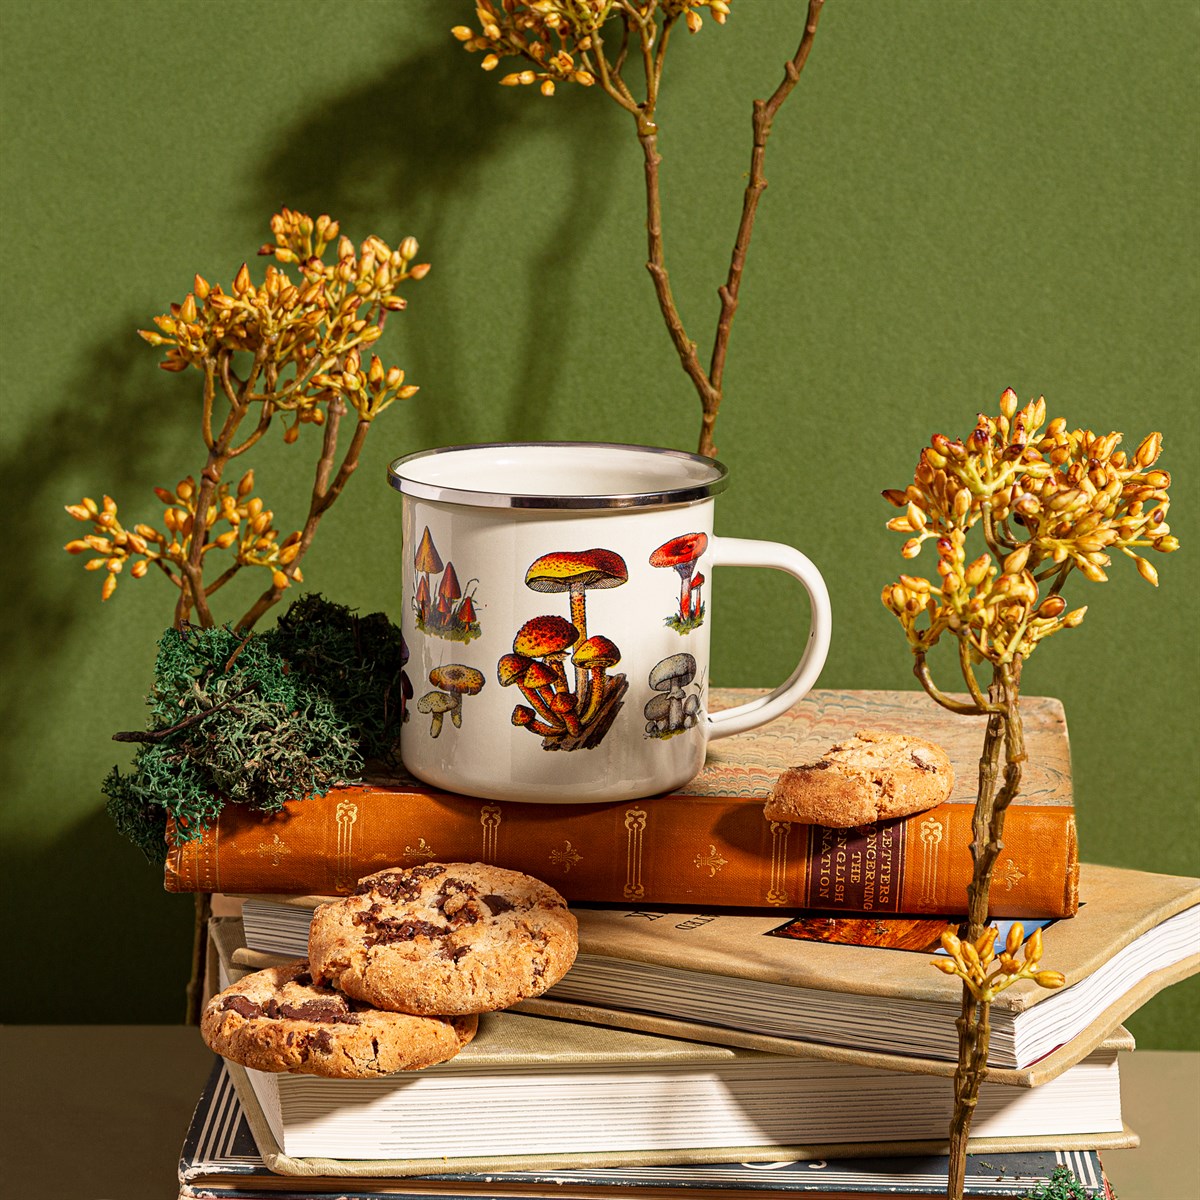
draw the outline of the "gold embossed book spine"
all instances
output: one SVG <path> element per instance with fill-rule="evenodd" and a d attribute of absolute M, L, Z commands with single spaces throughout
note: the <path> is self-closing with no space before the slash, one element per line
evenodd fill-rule
<path fill-rule="evenodd" d="M 363 786 L 291 803 L 275 818 L 231 809 L 199 840 L 173 848 L 166 867 L 166 890 L 345 895 L 360 877 L 385 867 L 436 861 L 479 861 L 519 870 L 552 883 L 569 901 L 656 906 L 801 908 L 838 913 L 954 913 L 963 911 L 969 872 L 970 808 L 949 803 L 919 816 L 848 830 L 765 821 L 760 802 L 677 795 L 615 806 L 534 806 Z M 1077 859 L 1073 809 L 1060 806 L 1014 806 L 1007 817 L 1005 854 L 993 884 L 992 911 L 999 918 L 1071 916 L 1077 908 Z"/>
<path fill-rule="evenodd" d="M 327 795 L 289 803 L 273 817 L 230 806 L 200 839 L 171 847 L 166 868 L 166 890 L 335 895 L 350 892 L 358 878 L 385 867 L 436 861 L 484 862 L 527 873 L 550 883 L 570 901 L 616 905 L 805 909 L 835 913 L 961 913 L 970 876 L 971 778 L 960 778 L 949 803 L 913 816 L 849 830 L 765 820 L 762 802 L 783 766 L 815 757 L 829 741 L 864 726 L 897 728 L 942 742 L 954 757 L 967 720 L 944 715 L 918 693 L 864 693 L 823 691 L 762 731 L 725 741 L 687 792 L 617 804 L 527 804 L 473 799 L 432 791 L 410 779 L 335 789 Z M 990 911 L 998 918 L 1064 917 L 1077 911 L 1078 857 L 1065 728 L 1057 701 L 1034 699 L 1025 703 L 1027 738 L 1041 738 L 1048 753 L 1030 759 L 1042 765 L 1006 818 L 1005 848 L 993 882 Z M 740 700 L 740 694 L 714 692 L 714 701 Z"/>

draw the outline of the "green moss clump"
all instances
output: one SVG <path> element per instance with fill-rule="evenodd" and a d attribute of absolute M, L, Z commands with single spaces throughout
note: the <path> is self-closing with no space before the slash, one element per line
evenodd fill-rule
<path fill-rule="evenodd" d="M 400 678 L 404 663 L 403 644 L 400 631 L 382 612 L 359 617 L 350 609 L 311 593 L 294 602 L 278 621 L 277 627 L 265 635 L 278 654 L 297 670 L 318 681 L 340 717 L 349 725 L 364 758 L 395 762 L 401 722 Z"/>
<path fill-rule="evenodd" d="M 194 840 L 214 821 L 228 802 L 270 814 L 287 803 L 361 778 L 365 758 L 391 759 L 400 729 L 399 684 L 402 661 L 401 633 L 381 613 L 360 619 L 351 610 L 313 595 L 294 602 L 272 631 L 242 635 L 226 627 L 169 629 L 160 640 L 150 705 L 150 726 L 127 774 L 115 767 L 101 786 L 117 829 L 158 866 L 166 860 L 168 818 L 173 818 L 175 841 Z"/>
<path fill-rule="evenodd" d="M 1056 1167 L 1049 1180 L 1028 1193 L 1028 1200 L 1091 1200 L 1089 1193 L 1068 1168 L 1060 1165 Z"/>

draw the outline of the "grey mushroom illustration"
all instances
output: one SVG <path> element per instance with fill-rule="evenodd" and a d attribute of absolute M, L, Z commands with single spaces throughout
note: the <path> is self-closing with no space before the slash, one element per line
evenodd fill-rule
<path fill-rule="evenodd" d="M 417 703 L 417 708 L 419 712 L 432 715 L 430 734 L 432 738 L 437 738 L 441 731 L 445 713 L 455 708 L 455 701 L 448 694 L 437 691 L 431 691 L 420 698 Z"/>
<path fill-rule="evenodd" d="M 665 694 L 661 693 L 653 696 L 646 704 L 644 708 L 644 714 L 647 719 L 646 731 L 647 735 L 660 735 L 667 732 L 669 715 L 670 698 Z"/>
<path fill-rule="evenodd" d="M 684 728 L 684 687 L 695 678 L 697 667 L 696 659 L 689 653 L 683 652 L 663 658 L 651 671 L 648 678 L 649 686 L 656 692 L 664 693 L 669 697 L 668 716 L 668 730 L 672 731 Z"/>

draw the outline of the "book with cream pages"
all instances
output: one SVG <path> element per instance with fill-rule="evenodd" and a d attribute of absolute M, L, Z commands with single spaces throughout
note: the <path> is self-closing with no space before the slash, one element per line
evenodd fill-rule
<path fill-rule="evenodd" d="M 952 1090 L 940 1075 L 903 1073 L 861 1063 L 804 1058 L 740 1049 L 511 1012 L 483 1014 L 476 1038 L 452 1060 L 427 1069 L 368 1080 L 339 1080 L 230 1068 L 239 1092 L 252 1092 L 280 1152 L 289 1159 L 372 1160 L 398 1176 L 460 1167 L 474 1171 L 537 1166 L 633 1165 L 940 1152 L 953 1103 Z M 1025 1149 L 1097 1149 L 1137 1141 L 1122 1124 L 1117 1056 L 1132 1043 L 1122 1034 L 1038 1089 L 1011 1087 L 991 1078 L 984 1086 L 976 1113 L 974 1147 L 986 1153 Z M 232 953 L 240 944 L 240 921 L 213 920 L 211 932 L 227 980 L 241 977 Z"/>
<path fill-rule="evenodd" d="M 376 1176 L 352 1179 L 316 1162 L 303 1163 L 310 1172 L 282 1177 L 266 1163 L 286 1165 L 251 1091 L 244 1107 L 225 1064 L 218 1059 L 194 1114 L 179 1160 L 180 1200 L 249 1200 L 260 1197 L 294 1200 L 326 1197 L 332 1200 L 415 1200 L 419 1197 L 449 1196 L 469 1200 L 584 1200 L 604 1194 L 628 1197 L 692 1197 L 698 1200 L 736 1200 L 786 1191 L 811 1200 L 851 1197 L 860 1200 L 887 1196 L 916 1200 L 944 1196 L 947 1159 L 943 1156 L 872 1157 L 756 1163 L 702 1163 L 618 1168 L 598 1161 L 583 1167 L 472 1172 L 454 1171 L 414 1177 Z M 1061 1167 L 1070 1171 L 1086 1200 L 1101 1200 L 1105 1195 L 1103 1170 L 1096 1150 L 1058 1150 L 971 1155 L 966 1164 L 966 1197 L 1025 1197 Z"/>
<path fill-rule="evenodd" d="M 576 906 L 581 950 L 569 974 L 542 997 L 522 1004 L 526 1011 L 768 1051 L 858 1060 L 867 1052 L 895 1070 L 922 1070 L 937 1062 L 950 1073 L 957 1058 L 955 1024 L 960 1004 L 959 982 L 929 968 L 920 956 L 874 945 L 842 945 L 785 936 L 795 920 L 784 914 L 675 913 L 645 908 L 601 909 Z M 1200 880 L 1083 863 L 1081 870 L 1082 905 L 1077 916 L 1043 928 L 1044 966 L 1065 973 L 1069 986 L 1053 992 L 1022 982 L 1006 990 L 992 1006 L 991 1068 L 1015 1070 L 1032 1087 L 1084 1057 L 1157 991 L 1200 970 Z M 305 954 L 309 919 L 318 897 L 254 897 L 243 903 L 249 951 L 298 955 Z"/>

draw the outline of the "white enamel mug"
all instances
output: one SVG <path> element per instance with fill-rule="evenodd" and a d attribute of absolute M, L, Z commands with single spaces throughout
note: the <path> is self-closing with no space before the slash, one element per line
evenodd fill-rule
<path fill-rule="evenodd" d="M 605 443 L 514 443 L 449 447 L 411 454 L 390 464 L 388 482 L 401 493 L 404 566 L 401 627 L 408 653 L 400 756 L 410 773 L 437 789 L 484 798 L 540 803 L 590 803 L 644 798 L 681 788 L 702 769 L 708 740 L 743 732 L 777 717 L 811 689 L 826 660 L 832 624 L 827 590 L 818 569 L 797 549 L 778 543 L 713 535 L 714 498 L 726 487 L 727 470 L 714 460 L 673 450 Z M 711 571 L 719 564 L 779 568 L 800 581 L 811 599 L 811 627 L 795 636 L 798 663 L 786 682 L 751 703 L 708 713 Z"/>

